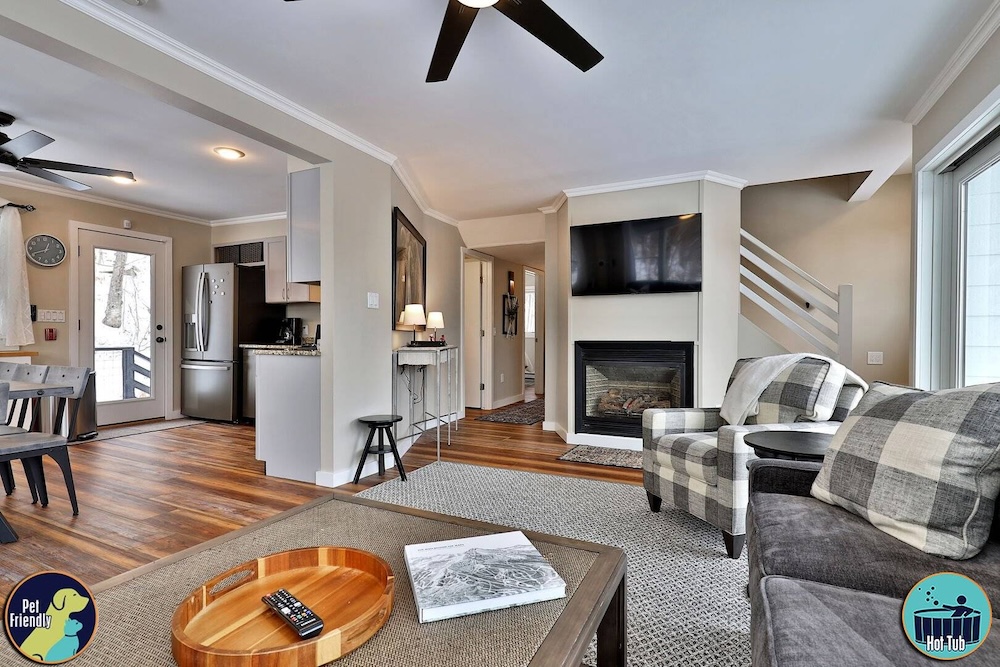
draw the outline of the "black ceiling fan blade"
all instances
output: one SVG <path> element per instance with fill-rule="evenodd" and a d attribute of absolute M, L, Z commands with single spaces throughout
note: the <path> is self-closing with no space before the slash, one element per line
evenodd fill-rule
<path fill-rule="evenodd" d="M 603 60 L 604 56 L 599 52 L 573 28 L 541 0 L 499 0 L 495 8 L 562 56 L 585 73 Z"/>
<path fill-rule="evenodd" d="M 20 159 L 46 146 L 55 140 L 36 131 L 30 131 L 0 145 L 0 149 L 11 154 Z"/>
<path fill-rule="evenodd" d="M 426 80 L 428 83 L 446 81 L 449 76 L 477 15 L 480 9 L 466 6 L 457 0 L 449 0 L 449 2 Z"/>
<path fill-rule="evenodd" d="M 55 170 L 89 174 L 110 177 L 121 177 L 134 180 L 134 175 L 129 171 L 96 167 L 92 166 L 38 159 L 30 158 L 26 158 L 20 161 L 24 166 Z"/>
<path fill-rule="evenodd" d="M 90 186 L 43 169 L 31 166 L 21 164 L 17 166 L 17 170 L 49 181 L 68 188 L 78 191 L 85 191 L 91 189 Z"/>

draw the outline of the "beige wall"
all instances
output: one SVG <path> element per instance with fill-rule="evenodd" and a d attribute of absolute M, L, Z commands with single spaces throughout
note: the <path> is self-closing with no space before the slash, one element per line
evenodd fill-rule
<path fill-rule="evenodd" d="M 16 203 L 32 204 L 38 209 L 31 213 L 22 213 L 22 225 L 25 238 L 41 233 L 51 234 L 69 244 L 69 221 L 107 226 L 121 230 L 123 219 L 132 220 L 132 231 L 171 237 L 173 241 L 173 337 L 174 359 L 179 362 L 181 356 L 179 323 L 181 318 L 181 267 L 211 261 L 210 227 L 47 193 L 38 192 L 0 184 L 0 196 Z M 57 267 L 43 268 L 28 262 L 28 276 L 31 301 L 41 309 L 68 310 L 70 290 L 79 285 L 76 277 L 70 275 L 70 262 L 66 261 Z M 36 343 L 23 349 L 39 352 L 36 363 L 56 365 L 70 363 L 69 330 L 75 323 L 48 323 L 36 322 L 33 327 Z M 180 385 L 179 364 L 173 370 L 174 377 L 173 398 L 166 405 L 167 412 L 180 410 Z M 47 327 L 56 328 L 57 341 L 44 341 L 43 330 Z"/>
<path fill-rule="evenodd" d="M 249 223 L 215 226 L 211 227 L 211 241 L 213 246 L 236 244 L 276 237 L 287 237 L 287 219 L 275 220 Z"/>
<path fill-rule="evenodd" d="M 524 266 L 495 258 L 493 262 L 493 316 L 494 320 L 493 351 L 493 403 L 494 407 L 523 399 L 524 351 Z M 515 336 L 503 336 L 503 296 L 508 291 L 508 272 L 513 272 L 515 284 L 514 294 L 522 311 L 518 313 L 517 332 Z"/>
<path fill-rule="evenodd" d="M 459 225 L 461 235 L 467 247 L 487 251 L 489 247 L 495 246 L 537 243 L 545 240 L 545 215 L 539 212 L 509 216 L 462 221 Z"/>
<path fill-rule="evenodd" d="M 846 202 L 847 176 L 825 178 L 749 187 L 743 191 L 742 218 L 745 229 L 828 286 L 854 284 L 854 331 L 852 368 L 866 379 L 905 383 L 909 381 L 910 327 L 910 248 L 912 182 L 909 174 L 891 178 L 868 202 L 852 203 Z M 744 311 L 750 319 L 788 349 L 795 351 L 808 351 L 809 347 L 771 326 L 756 306 L 745 304 Z M 867 351 L 884 351 L 884 366 L 867 366 Z"/>
<path fill-rule="evenodd" d="M 989 97 L 996 99 L 1000 79 L 1000 32 L 996 32 L 988 41 L 921 121 L 913 127 L 913 163 L 917 166 L 937 148 L 945 148 L 938 145 L 957 129 L 964 130 L 966 122 L 974 122 L 979 119 L 967 117 Z"/>

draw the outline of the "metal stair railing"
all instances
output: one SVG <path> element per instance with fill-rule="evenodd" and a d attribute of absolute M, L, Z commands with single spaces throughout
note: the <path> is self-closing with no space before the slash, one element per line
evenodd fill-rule
<path fill-rule="evenodd" d="M 852 364 L 853 316 L 853 285 L 847 284 L 841 285 L 835 290 L 825 285 L 745 230 L 741 230 L 740 294 L 818 352 L 848 365 Z"/>

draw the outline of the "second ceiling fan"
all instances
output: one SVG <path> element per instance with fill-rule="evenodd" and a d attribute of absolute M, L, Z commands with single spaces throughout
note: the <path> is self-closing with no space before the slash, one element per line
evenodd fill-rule
<path fill-rule="evenodd" d="M 480 9 L 493 7 L 541 41 L 582 71 L 586 72 L 603 60 L 604 56 L 548 6 L 541 0 L 448 0 L 448 5 L 426 80 L 428 83 L 446 81 L 449 76 Z"/>

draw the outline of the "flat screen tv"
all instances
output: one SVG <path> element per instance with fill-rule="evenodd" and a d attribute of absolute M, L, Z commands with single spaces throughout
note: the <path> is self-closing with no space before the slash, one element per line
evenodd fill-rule
<path fill-rule="evenodd" d="M 700 213 L 667 217 L 571 227 L 571 287 L 573 296 L 689 292 L 700 292 L 702 288 L 702 219 Z"/>

